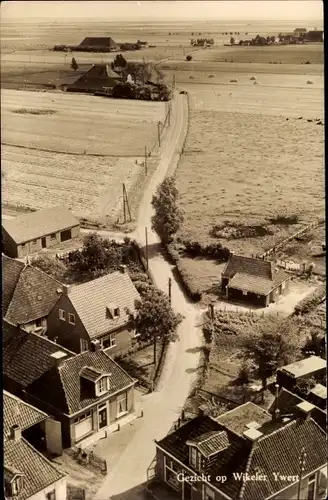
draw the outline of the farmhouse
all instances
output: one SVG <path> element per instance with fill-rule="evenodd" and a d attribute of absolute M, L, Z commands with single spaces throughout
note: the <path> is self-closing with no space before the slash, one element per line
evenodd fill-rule
<path fill-rule="evenodd" d="M 291 390 L 296 386 L 299 378 L 305 378 L 320 377 L 325 375 L 326 371 L 326 361 L 320 357 L 316 356 L 310 356 L 310 357 L 303 359 L 280 368 L 277 371 L 277 384 L 281 387 Z"/>
<path fill-rule="evenodd" d="M 273 263 L 265 260 L 235 255 L 231 255 L 225 268 L 222 274 L 221 284 L 222 290 L 226 294 L 226 298 L 248 302 L 261 307 L 267 306 L 271 303 L 277 301 L 280 295 L 287 292 L 290 278 L 288 274 L 284 271 L 275 269 Z"/>
<path fill-rule="evenodd" d="M 69 210 L 64 207 L 52 207 L 31 213 L 25 214 L 9 220 L 2 220 L 3 251 L 7 256 L 17 258 L 21 258 L 30 254 L 55 245 L 62 242 L 79 236 L 80 232 L 80 225 L 78 220 Z"/>
<path fill-rule="evenodd" d="M 62 472 L 32 446 L 25 434 L 34 427 L 47 419 L 47 415 L 30 405 L 25 403 L 8 392 L 3 391 L 3 423 L 4 461 L 4 500 L 14 499 L 16 500 L 67 499 L 66 485 L 66 475 Z"/>
<path fill-rule="evenodd" d="M 110 37 L 86 37 L 79 45 L 78 47 L 83 48 L 98 49 L 107 49 L 104 51 L 111 51 L 119 49 L 119 45 Z"/>
<path fill-rule="evenodd" d="M 322 499 L 326 498 L 327 478 L 326 434 L 311 417 L 312 405 L 299 405 L 295 413 L 286 420 L 280 419 L 251 403 L 246 403 L 216 418 L 205 416 L 199 416 L 191 420 L 156 443 L 156 477 L 183 500 L 221 500 L 225 499 L 240 500 L 277 500 L 297 498 L 300 454 L 303 447 L 306 455 L 300 498 Z"/>
<path fill-rule="evenodd" d="M 99 349 L 99 344 L 93 344 L 91 350 L 77 355 L 58 345 L 46 338 L 25 332 L 5 323 L 4 328 L 3 371 L 5 388 L 46 413 L 52 415 L 53 441 L 57 447 L 57 454 L 61 453 L 62 448 L 70 447 L 78 443 L 79 446 L 86 446 L 105 436 L 109 432 L 117 431 L 117 424 L 123 425 L 133 418 L 135 381 L 104 352 Z"/>
<path fill-rule="evenodd" d="M 47 317 L 60 297 L 61 283 L 39 269 L 30 265 L 26 265 L 16 260 L 2 255 L 3 285 L 3 317 L 12 324 L 21 326 L 26 331 L 37 333 L 40 335 L 45 334 L 47 330 Z"/>
<path fill-rule="evenodd" d="M 141 299 L 127 272 L 125 266 L 121 266 L 121 270 L 82 284 L 69 287 L 61 285 L 63 292 L 48 317 L 48 328 L 47 335 L 53 339 L 57 339 L 58 343 L 77 353 L 86 351 L 90 348 L 91 342 L 97 340 L 100 344 L 111 356 L 128 351 L 136 334 L 134 325 L 130 315 L 135 312 L 135 303 Z"/>
<path fill-rule="evenodd" d="M 66 86 L 66 90 L 70 92 L 88 92 L 92 93 L 98 91 L 105 91 L 111 89 L 118 83 L 122 80 L 122 77 L 111 68 L 110 65 L 100 64 L 95 64 L 74 82 Z"/>

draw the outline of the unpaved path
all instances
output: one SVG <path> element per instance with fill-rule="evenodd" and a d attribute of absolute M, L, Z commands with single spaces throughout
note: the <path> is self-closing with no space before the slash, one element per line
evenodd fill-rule
<path fill-rule="evenodd" d="M 178 332 L 179 340 L 169 346 L 166 361 L 159 384 L 155 393 L 142 396 L 142 403 L 144 412 L 143 425 L 138 429 L 125 449 L 116 465 L 110 472 L 95 498 L 97 500 L 106 500 L 112 498 L 137 499 L 139 494 L 137 487 L 147 480 L 147 469 L 155 455 L 154 439 L 160 439 L 166 435 L 173 423 L 179 416 L 196 376 L 196 370 L 199 360 L 199 353 L 198 348 L 201 342 L 200 332 L 197 326 L 200 320 L 199 310 L 187 300 L 172 274 L 172 267 L 159 252 L 150 252 L 149 268 L 154 277 L 156 286 L 167 293 L 169 277 L 172 281 L 172 306 L 175 311 L 181 313 L 185 318 L 179 327 Z M 140 244 L 144 245 L 145 226 L 148 228 L 148 243 L 150 247 L 159 245 L 159 239 L 152 230 L 150 221 L 152 213 L 151 200 L 156 188 L 163 180 L 168 171 L 172 172 L 179 159 L 181 148 L 187 131 L 186 100 L 185 95 L 177 95 L 172 106 L 172 124 L 165 138 L 160 157 L 159 165 L 151 180 L 140 208 L 138 220 L 138 227 L 133 235 Z"/>

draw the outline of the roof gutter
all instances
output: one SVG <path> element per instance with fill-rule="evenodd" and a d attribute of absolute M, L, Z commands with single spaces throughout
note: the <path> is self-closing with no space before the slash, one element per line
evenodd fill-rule
<path fill-rule="evenodd" d="M 158 448 L 167 455 L 177 462 L 185 469 L 186 469 L 193 474 L 192 475 L 196 477 L 197 476 L 196 472 L 184 464 L 179 460 L 168 452 L 158 444 L 156 440 L 154 440 L 155 443 Z M 209 485 L 216 491 L 221 495 L 228 500 L 233 500 L 233 499 L 214 486 L 211 482 L 205 480 L 204 483 L 208 484 Z"/>

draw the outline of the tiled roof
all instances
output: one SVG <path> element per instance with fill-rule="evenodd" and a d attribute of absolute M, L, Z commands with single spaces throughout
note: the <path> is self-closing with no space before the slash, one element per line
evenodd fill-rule
<path fill-rule="evenodd" d="M 221 276 L 224 277 L 229 278 L 228 288 L 232 288 L 265 295 L 269 293 L 274 288 L 289 278 L 289 275 L 285 272 L 281 270 L 274 270 L 272 262 L 243 256 L 232 255 L 229 260 Z"/>
<path fill-rule="evenodd" d="M 2 277 L 3 281 L 2 288 L 2 299 L 3 317 L 6 313 L 9 305 L 12 298 L 21 272 L 24 268 L 25 264 L 17 260 L 8 257 L 2 254 Z"/>
<path fill-rule="evenodd" d="M 30 213 L 24 214 L 12 219 L 2 221 L 2 226 L 17 244 L 23 243 L 60 231 L 79 225 L 78 219 L 65 207 L 60 206 L 58 207 L 52 207 Z"/>
<path fill-rule="evenodd" d="M 63 478 L 67 475 L 60 471 L 48 460 L 36 450 L 23 438 L 17 441 L 9 439 L 5 440 L 4 445 L 4 467 L 12 467 L 24 475 L 23 487 L 20 494 L 14 496 L 15 500 L 26 500 Z"/>
<path fill-rule="evenodd" d="M 28 264 L 21 272 L 11 301 L 5 317 L 12 324 L 22 325 L 43 317 L 46 317 L 52 309 L 60 297 L 58 290 L 62 287 L 61 283 L 56 280 L 39 269 Z"/>
<path fill-rule="evenodd" d="M 9 435 L 11 427 L 14 425 L 18 425 L 22 431 L 46 419 L 48 415 L 41 411 L 26 403 L 20 399 L 6 391 L 3 391 L 3 406 L 4 434 L 5 438 Z"/>
<path fill-rule="evenodd" d="M 296 378 L 301 377 L 316 371 L 321 370 L 326 368 L 326 361 L 320 357 L 316 356 L 310 356 L 307 358 L 305 358 L 298 361 L 282 367 L 278 371 L 283 373 L 287 373 Z"/>
<path fill-rule="evenodd" d="M 89 380 L 94 382 L 98 380 L 103 374 L 103 370 L 97 369 L 90 367 L 83 367 L 79 375 Z"/>
<path fill-rule="evenodd" d="M 204 432 L 215 431 L 226 431 L 229 443 L 227 448 L 218 453 L 216 460 L 209 467 L 205 474 L 210 476 L 212 485 L 231 498 L 243 500 L 262 500 L 274 494 L 290 485 L 286 480 L 275 480 L 273 473 L 277 471 L 286 476 L 299 474 L 299 468 L 300 450 L 304 447 L 307 455 L 304 476 L 325 465 L 326 461 L 326 449 L 325 434 L 311 418 L 304 420 L 294 419 L 290 422 L 277 424 L 268 422 L 264 423 L 258 430 L 263 433 L 255 445 L 245 438 L 229 431 L 222 425 L 206 416 L 196 418 L 158 442 L 159 446 L 190 468 L 187 442 L 201 437 Z M 233 475 L 237 473 L 266 474 L 269 480 L 263 481 L 240 481 Z M 216 480 L 217 476 L 227 476 L 227 480 L 223 483 Z M 250 419 L 255 420 L 253 414 Z"/>
<path fill-rule="evenodd" d="M 81 392 L 81 370 L 86 367 L 92 367 L 104 374 L 110 374 L 109 381 L 110 385 L 109 394 L 113 394 L 130 386 L 135 382 L 120 366 L 102 351 L 95 352 L 87 351 L 61 362 L 58 367 L 51 369 L 38 379 L 29 387 L 28 391 L 42 400 L 51 404 L 61 411 L 67 414 L 73 414 L 102 399 L 104 396 L 96 397 L 89 394 L 87 395 Z"/>
<path fill-rule="evenodd" d="M 135 312 L 135 301 L 140 300 L 140 296 L 127 273 L 116 272 L 107 275 L 89 282 L 71 287 L 68 292 L 68 297 L 76 311 L 91 339 L 103 334 L 111 332 L 125 325 L 129 322 L 129 315 L 128 311 Z M 107 308 L 110 304 L 115 304 L 120 310 L 120 316 L 113 318 L 108 314 Z"/>
<path fill-rule="evenodd" d="M 69 356 L 74 356 L 74 354 L 66 349 L 45 338 L 32 333 L 28 333 L 4 321 L 3 326 L 3 360 L 4 388 L 7 389 L 6 384 L 11 382 L 23 388 L 26 388 L 53 366 L 57 361 L 50 355 L 61 350 Z"/>
<path fill-rule="evenodd" d="M 215 419 L 217 422 L 236 434 L 240 436 L 245 431 L 247 424 L 250 424 L 252 422 L 256 422 L 261 425 L 271 420 L 271 415 L 265 410 L 252 402 L 248 402 L 239 406 L 221 415 Z"/>
<path fill-rule="evenodd" d="M 201 453 L 206 457 L 208 457 L 225 449 L 229 446 L 229 442 L 228 437 L 226 431 L 211 431 L 204 434 L 195 439 L 190 441 L 188 444 L 195 444 Z"/>

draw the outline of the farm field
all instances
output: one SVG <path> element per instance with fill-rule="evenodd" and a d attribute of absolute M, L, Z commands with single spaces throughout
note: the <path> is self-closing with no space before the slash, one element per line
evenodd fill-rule
<path fill-rule="evenodd" d="M 104 99 L 92 96 L 57 93 L 2 90 L 2 171 L 3 175 L 2 200 L 4 206 L 36 209 L 59 204 L 68 205 L 79 216 L 111 223 L 122 216 L 122 183 L 128 192 L 132 216 L 136 208 L 139 192 L 146 181 L 142 162 L 144 158 L 144 148 L 147 144 L 148 152 L 157 142 L 157 120 L 164 121 L 165 107 L 164 103 Z M 156 165 L 155 159 L 149 158 L 148 171 L 152 172 Z"/>
<path fill-rule="evenodd" d="M 157 140 L 157 121 L 164 121 L 165 111 L 165 103 L 154 102 L 118 100 L 77 94 L 17 91 L 4 89 L 1 93 L 1 106 L 2 118 L 1 131 L 3 144 L 32 148 L 47 149 L 58 152 L 82 154 L 99 154 L 111 156 L 143 156 L 145 145 L 149 149 Z"/>

